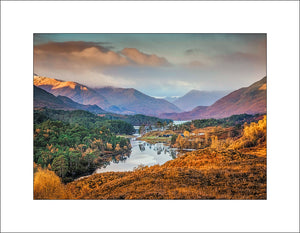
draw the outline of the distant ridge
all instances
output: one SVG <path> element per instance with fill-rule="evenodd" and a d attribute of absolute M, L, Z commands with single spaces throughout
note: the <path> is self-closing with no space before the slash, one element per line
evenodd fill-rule
<path fill-rule="evenodd" d="M 109 102 L 113 104 L 114 107 L 117 107 L 123 111 L 118 113 L 133 114 L 138 113 L 148 115 L 157 115 L 164 112 L 179 112 L 181 111 L 178 107 L 171 103 L 163 99 L 158 99 L 147 95 L 133 88 L 124 88 L 106 87 L 101 88 L 93 89 L 105 97 Z"/>
<path fill-rule="evenodd" d="M 260 80 L 254 83 L 248 87 L 241 88 L 237 90 L 230 93 L 217 101 L 212 105 L 207 107 L 205 106 L 199 106 L 190 111 L 179 113 L 165 113 L 160 115 L 160 117 L 173 119 L 174 120 L 190 120 L 194 119 L 217 118 L 223 118 L 231 116 L 231 115 L 247 113 L 247 114 L 266 113 L 266 91 L 267 87 L 266 82 L 267 78 L 265 77 Z"/>
<path fill-rule="evenodd" d="M 50 93 L 38 87 L 34 86 L 34 107 L 37 108 L 43 108 L 45 107 L 53 109 L 62 110 L 83 110 L 91 112 L 96 114 L 105 113 L 105 111 L 96 105 L 83 105 L 75 102 L 69 98 L 64 96 L 59 96 L 57 97 Z"/>
<path fill-rule="evenodd" d="M 222 97 L 223 97 L 230 92 L 228 91 L 209 91 L 191 90 L 183 96 L 178 98 L 173 101 L 173 103 L 181 109 L 187 111 L 189 111 L 193 109 L 198 106 L 209 106 Z"/>
<path fill-rule="evenodd" d="M 110 87 L 96 88 L 96 89 L 85 86 L 75 82 L 65 81 L 61 81 L 56 79 L 38 76 L 34 76 L 34 85 L 39 87 L 56 96 L 65 96 L 80 104 L 89 105 L 93 105 L 95 104 L 105 110 L 120 114 L 140 114 L 156 116 L 164 112 L 180 112 L 181 110 L 173 104 L 165 100 L 151 97 L 133 88 L 120 88 Z"/>

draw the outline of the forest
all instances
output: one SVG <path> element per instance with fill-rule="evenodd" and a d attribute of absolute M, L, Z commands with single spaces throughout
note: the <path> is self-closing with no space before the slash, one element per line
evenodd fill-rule
<path fill-rule="evenodd" d="M 92 174 L 96 168 L 104 166 L 110 163 L 111 161 L 116 162 L 126 159 L 130 152 L 131 146 L 129 139 L 118 135 L 131 135 L 136 132 L 132 123 L 141 124 L 149 124 L 158 120 L 162 120 L 158 118 L 145 116 L 140 114 L 131 116 L 129 115 L 123 116 L 114 114 L 101 116 L 82 110 L 64 111 L 66 110 L 56 110 L 45 108 L 34 109 L 34 160 L 35 166 L 52 170 L 61 178 L 64 183 L 72 181 L 79 177 Z"/>
<path fill-rule="evenodd" d="M 106 117 L 102 117 L 86 111 L 80 110 L 68 111 L 43 108 L 44 109 L 38 109 L 34 110 L 34 124 L 41 123 L 47 120 L 60 121 L 73 125 L 77 125 L 85 127 L 89 129 L 105 127 L 107 129 L 116 134 L 127 134 L 129 135 L 134 133 L 135 131 L 134 127 L 130 123 L 120 120 L 113 120 Z"/>
<path fill-rule="evenodd" d="M 116 136 L 117 133 L 133 133 L 132 125 L 123 121 L 117 120 L 106 120 L 84 111 L 74 111 L 70 112 L 66 111 L 62 111 L 52 110 L 46 114 L 35 110 L 34 139 L 34 163 L 42 168 L 47 168 L 55 172 L 61 178 L 63 182 L 69 182 L 81 176 L 91 174 L 96 168 L 104 165 L 113 160 L 116 161 L 124 159 L 130 151 L 131 146 L 128 138 Z M 68 122 L 57 120 L 59 119 L 64 120 L 69 118 Z"/>
<path fill-rule="evenodd" d="M 174 121 L 170 120 L 171 119 L 162 119 L 157 117 L 142 115 L 144 114 L 127 115 L 123 115 L 108 113 L 110 114 L 105 114 L 106 117 L 110 119 L 121 120 L 122 120 L 136 126 L 147 125 L 147 126 L 154 125 L 158 122 L 168 124 Z"/>
<path fill-rule="evenodd" d="M 175 130 L 185 130 L 190 131 L 194 128 L 198 128 L 215 127 L 219 126 L 224 127 L 228 127 L 233 126 L 236 128 L 241 128 L 241 126 L 245 123 L 257 122 L 263 118 L 263 114 L 257 114 L 253 115 L 249 114 L 241 114 L 237 115 L 233 115 L 229 117 L 225 118 L 217 119 L 213 118 L 207 119 L 201 119 L 193 120 L 177 126 L 174 125 L 172 129 Z"/>

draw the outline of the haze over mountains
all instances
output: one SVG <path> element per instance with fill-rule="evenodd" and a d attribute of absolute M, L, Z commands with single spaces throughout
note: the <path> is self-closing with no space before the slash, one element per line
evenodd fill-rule
<path fill-rule="evenodd" d="M 69 110 L 76 109 L 81 109 L 96 113 L 111 112 L 121 114 L 141 114 L 176 120 L 188 120 L 206 118 L 219 118 L 228 117 L 235 114 L 241 114 L 246 113 L 250 114 L 261 113 L 266 113 L 266 77 L 248 87 L 241 88 L 228 94 L 209 106 L 204 106 L 215 101 L 218 96 L 222 96 L 227 92 L 223 91 L 210 92 L 193 90 L 181 97 L 176 99 L 173 104 L 164 99 L 159 99 L 146 95 L 139 91 L 133 88 L 119 88 L 113 87 L 91 88 L 75 82 L 65 81 L 61 81 L 56 79 L 37 76 L 34 76 L 34 103 L 34 107 L 44 107 Z M 189 109 L 196 106 L 192 111 L 183 111 Z"/>
<path fill-rule="evenodd" d="M 101 88 L 93 89 L 105 97 L 108 101 L 108 102 L 114 104 L 106 110 L 114 111 L 114 106 L 117 106 L 121 111 L 117 112 L 122 114 L 132 114 L 141 113 L 147 115 L 157 115 L 161 113 L 166 112 L 166 108 L 167 109 L 172 112 L 179 112 L 181 111 L 178 107 L 171 103 L 163 99 L 158 99 L 149 96 L 133 88 L 125 88 L 105 87 Z"/>
<path fill-rule="evenodd" d="M 132 88 L 124 88 L 106 87 L 94 89 L 74 82 L 57 80 L 56 79 L 38 76 L 34 76 L 34 85 L 56 96 L 60 95 L 65 96 L 80 104 L 89 105 L 93 105 L 95 104 L 107 111 L 122 114 L 134 114 L 157 115 L 166 112 L 178 112 L 182 111 L 176 106 L 163 99 L 157 99 L 144 94 Z"/>
<path fill-rule="evenodd" d="M 65 96 L 57 96 L 57 97 L 50 93 L 38 87 L 34 86 L 34 107 L 37 108 L 41 108 L 45 107 L 53 109 L 62 110 L 83 110 L 91 112 L 96 114 L 105 113 L 105 111 L 96 105 L 83 105 L 76 102 Z"/>
<path fill-rule="evenodd" d="M 199 106 L 190 111 L 179 113 L 170 113 L 160 114 L 160 117 L 169 118 L 175 120 L 187 120 L 209 118 L 222 118 L 231 116 L 231 115 L 247 113 L 247 114 L 266 113 L 266 76 L 264 78 L 256 82 L 248 87 L 241 88 L 235 91 L 234 91 L 220 99 L 210 106 Z"/>
<path fill-rule="evenodd" d="M 188 93 L 181 97 L 175 99 L 172 103 L 179 107 L 181 109 L 185 111 L 189 111 L 193 109 L 198 106 L 209 106 L 213 104 L 214 102 L 223 97 L 230 92 L 228 91 L 208 91 L 192 90 L 188 92 Z"/>

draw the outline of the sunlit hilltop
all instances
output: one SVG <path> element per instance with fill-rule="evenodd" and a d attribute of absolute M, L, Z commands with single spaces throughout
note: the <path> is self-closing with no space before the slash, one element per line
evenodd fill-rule
<path fill-rule="evenodd" d="M 78 84 L 74 82 L 68 81 L 62 81 L 52 78 L 45 77 L 41 76 L 36 76 L 35 74 L 34 79 L 34 85 L 36 86 L 47 85 L 52 86 L 52 89 L 58 89 L 68 87 L 72 89 L 76 89 L 75 88 Z M 80 85 L 80 89 L 82 90 L 86 90 L 88 89 L 84 86 Z"/>

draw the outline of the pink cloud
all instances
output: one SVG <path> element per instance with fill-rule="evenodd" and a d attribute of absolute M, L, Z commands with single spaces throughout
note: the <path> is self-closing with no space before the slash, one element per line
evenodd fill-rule
<path fill-rule="evenodd" d="M 127 66 L 131 65 L 150 66 L 163 66 L 169 64 L 166 59 L 153 54 L 151 55 L 146 54 L 134 48 L 125 48 L 120 53 L 112 51 L 110 46 L 105 46 L 105 43 L 100 43 L 77 41 L 78 42 L 71 41 L 66 42 L 51 42 L 44 44 L 34 46 L 34 65 L 36 68 L 45 67 L 43 68 L 58 69 L 98 69 L 102 67 L 113 66 Z"/>
<path fill-rule="evenodd" d="M 138 49 L 134 48 L 125 48 L 120 52 L 136 64 L 146 66 L 164 66 L 169 65 L 168 61 L 164 58 L 162 57 L 158 57 L 158 56 L 153 54 L 151 55 L 146 54 L 139 51 Z"/>

